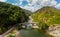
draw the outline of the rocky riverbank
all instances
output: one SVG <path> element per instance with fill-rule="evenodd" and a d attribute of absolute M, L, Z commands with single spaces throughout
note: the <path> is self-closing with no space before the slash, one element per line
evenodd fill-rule
<path fill-rule="evenodd" d="M 60 25 L 55 25 L 51 27 L 49 27 L 49 30 L 47 32 L 51 35 L 55 37 L 60 37 Z"/>

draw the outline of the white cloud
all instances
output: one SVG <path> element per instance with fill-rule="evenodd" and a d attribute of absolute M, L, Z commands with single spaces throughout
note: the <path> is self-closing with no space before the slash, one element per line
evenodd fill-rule
<path fill-rule="evenodd" d="M 20 6 L 22 4 L 22 0 L 19 4 Z"/>
<path fill-rule="evenodd" d="M 6 2 L 8 0 L 0 0 L 0 2 Z"/>
<path fill-rule="evenodd" d="M 12 3 L 12 5 L 17 5 L 18 7 L 18 3 Z"/>
<path fill-rule="evenodd" d="M 25 1 L 23 0 L 18 0 L 21 1 Z"/>
<path fill-rule="evenodd" d="M 43 7 L 44 6 L 53 6 L 57 5 L 57 2 L 54 0 L 27 0 L 28 4 L 25 6 L 21 8 L 23 8 L 29 10 L 33 12 Z"/>
<path fill-rule="evenodd" d="M 20 4 L 19 2 L 19 5 L 22 5 L 23 1 L 26 1 L 24 0 L 19 0 Z"/>
<path fill-rule="evenodd" d="M 23 0 L 18 0 L 20 1 L 16 0 L 17 1 L 19 1 L 11 4 L 14 5 L 20 6 L 21 5 L 22 7 Z"/>
<path fill-rule="evenodd" d="M 44 0 L 42 2 L 41 0 L 41 5 L 44 6 L 54 6 L 58 3 L 54 0 L 45 0 L 47 1 Z"/>
<path fill-rule="evenodd" d="M 60 3 L 55 6 L 57 9 L 60 9 Z"/>

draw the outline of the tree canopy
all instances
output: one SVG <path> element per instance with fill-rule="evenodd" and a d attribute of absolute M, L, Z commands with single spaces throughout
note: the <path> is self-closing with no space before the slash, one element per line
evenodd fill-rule
<path fill-rule="evenodd" d="M 28 17 L 26 13 L 27 12 L 23 12 L 23 9 L 17 6 L 6 3 L 2 2 L 0 2 L 0 25 L 3 24 L 12 24 L 21 23 L 27 21 Z"/>

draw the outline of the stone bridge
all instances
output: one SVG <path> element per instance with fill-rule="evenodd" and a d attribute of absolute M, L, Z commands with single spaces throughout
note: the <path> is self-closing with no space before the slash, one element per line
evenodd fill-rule
<path fill-rule="evenodd" d="M 33 28 L 39 28 L 38 25 L 38 23 L 36 22 L 30 22 L 32 23 L 24 22 L 26 23 L 22 23 L 18 24 L 23 27 L 22 28 L 30 29 Z"/>

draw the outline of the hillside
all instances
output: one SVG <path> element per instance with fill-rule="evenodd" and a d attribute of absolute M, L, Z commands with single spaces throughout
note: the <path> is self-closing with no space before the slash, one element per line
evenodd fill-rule
<path fill-rule="evenodd" d="M 33 14 L 31 14 L 32 17 L 34 22 L 38 22 L 40 26 L 43 22 L 44 23 L 48 25 L 48 26 L 56 24 L 60 24 L 60 10 L 57 9 L 53 7 L 44 7 L 40 9 Z"/>
<path fill-rule="evenodd" d="M 1 34 L 9 29 L 13 26 L 19 23 L 23 23 L 27 21 L 28 20 L 28 16 L 26 12 L 23 11 L 23 9 L 17 6 L 3 2 L 0 2 L 0 34 Z"/>
<path fill-rule="evenodd" d="M 2 20 L 3 21 L 6 20 L 5 22 L 7 21 L 7 18 L 9 21 L 17 21 L 21 17 L 21 19 L 26 18 L 24 16 L 27 16 L 28 17 L 27 12 L 23 12 L 23 9 L 17 6 L 2 2 L 0 2 L 0 21 Z M 24 22 L 24 21 L 20 20 L 21 22 Z M 5 20 L 4 18 L 6 18 Z M 4 19 L 4 20 L 3 19 Z M 1 23 L 1 22 L 0 23 Z"/>
<path fill-rule="evenodd" d="M 24 11 L 29 17 L 32 13 L 34 13 L 28 10 L 23 9 L 23 13 Z"/>

